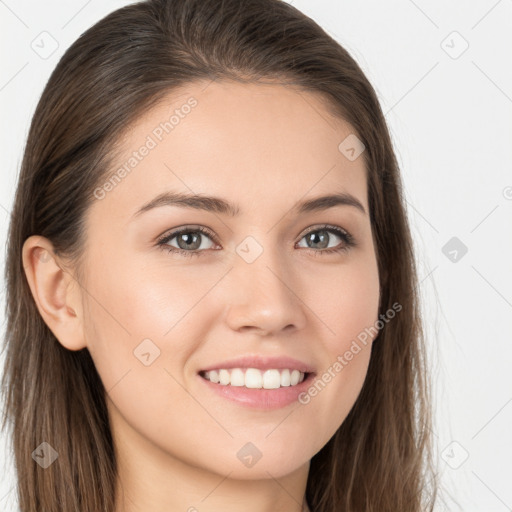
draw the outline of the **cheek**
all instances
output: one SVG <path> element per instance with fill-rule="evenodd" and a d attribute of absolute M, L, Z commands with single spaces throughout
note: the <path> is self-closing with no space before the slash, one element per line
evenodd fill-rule
<path fill-rule="evenodd" d="M 326 347 L 332 357 L 348 349 L 352 340 L 364 332 L 366 328 L 374 325 L 378 317 L 379 295 L 380 289 L 377 263 L 373 257 L 354 255 L 351 261 L 337 267 L 326 268 L 306 282 L 304 289 L 309 290 L 306 296 L 308 301 L 324 329 Z M 367 342 L 372 341 L 369 336 Z"/>
<path fill-rule="evenodd" d="M 204 423 L 198 422 L 183 428 L 185 412 L 193 417 L 203 418 L 206 413 L 183 387 L 183 367 L 190 354 L 195 350 L 195 339 L 201 339 L 200 333 L 205 324 L 198 325 L 194 305 L 211 286 L 212 276 L 203 278 L 200 286 L 191 286 L 186 273 L 177 271 L 157 272 L 156 268 L 136 264 L 118 257 L 113 267 L 98 263 L 88 282 L 88 292 L 85 296 L 86 308 L 85 328 L 89 351 L 108 395 L 108 404 L 115 428 L 121 428 L 124 436 L 134 435 L 124 425 L 129 425 L 144 436 L 164 446 L 166 450 L 177 453 L 185 461 L 194 451 L 191 447 L 204 433 Z M 163 279 L 165 274 L 173 277 L 172 281 Z M 180 439 L 182 446 L 172 440 Z"/>
<path fill-rule="evenodd" d="M 369 259 L 368 261 L 361 260 L 358 264 L 348 265 L 335 272 L 330 272 L 328 282 L 325 276 L 317 282 L 316 287 L 311 287 L 316 293 L 308 298 L 311 304 L 316 304 L 315 312 L 322 322 L 323 338 L 323 347 L 326 356 L 323 361 L 323 366 L 317 374 L 315 380 L 300 401 L 309 411 L 308 416 L 314 418 L 317 425 L 321 424 L 328 438 L 334 434 L 349 413 L 360 392 L 366 377 L 370 358 L 372 341 L 376 334 L 374 329 L 378 316 L 379 294 L 379 280 L 376 260 Z M 321 286 L 320 283 L 330 283 Z"/>
<path fill-rule="evenodd" d="M 160 260 L 149 264 L 144 261 L 104 250 L 111 255 L 108 262 L 98 254 L 91 256 L 89 278 L 83 302 L 87 303 L 85 325 L 88 347 L 108 390 L 108 382 L 115 382 L 131 368 L 141 366 L 141 355 L 150 353 L 149 359 L 155 361 L 155 365 L 170 368 L 181 368 L 200 340 L 204 338 L 215 317 L 211 310 L 202 307 L 201 300 L 222 276 L 223 270 L 213 271 L 207 268 L 189 273 L 176 266 L 169 268 Z M 200 313 L 201 322 L 197 318 Z"/>

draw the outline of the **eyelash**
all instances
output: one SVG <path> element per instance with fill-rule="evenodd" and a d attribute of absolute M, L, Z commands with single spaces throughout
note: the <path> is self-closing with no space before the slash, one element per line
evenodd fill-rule
<path fill-rule="evenodd" d="M 170 253 L 180 254 L 187 257 L 197 256 L 206 250 L 199 250 L 189 251 L 167 245 L 169 241 L 181 234 L 200 233 L 210 238 L 214 243 L 219 245 L 216 238 L 210 230 L 201 226 L 189 227 L 179 229 L 158 239 L 157 245 L 162 249 L 166 250 Z M 326 231 L 334 234 L 340 237 L 344 243 L 341 247 L 317 250 L 312 248 L 305 248 L 311 251 L 317 256 L 321 254 L 330 253 L 341 253 L 348 252 L 352 247 L 357 246 L 353 236 L 345 230 L 333 225 L 326 224 L 310 230 L 303 234 L 301 239 L 310 234 L 319 231 Z"/>

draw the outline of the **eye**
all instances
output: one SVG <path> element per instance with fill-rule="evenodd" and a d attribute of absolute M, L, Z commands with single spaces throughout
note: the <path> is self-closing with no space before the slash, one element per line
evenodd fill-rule
<path fill-rule="evenodd" d="M 352 247 L 356 245 L 353 236 L 345 230 L 337 226 L 327 225 L 311 229 L 301 238 L 306 240 L 306 248 L 309 249 L 320 249 L 320 251 L 313 251 L 317 253 L 329 253 L 347 251 Z M 328 244 L 336 237 L 342 240 L 341 246 L 339 242 L 333 246 Z"/>
<path fill-rule="evenodd" d="M 212 248 L 204 245 L 203 240 L 208 237 L 211 241 L 215 241 L 215 237 L 208 229 L 201 226 L 193 227 L 189 226 L 189 227 L 178 229 L 158 240 L 158 246 L 171 252 L 173 252 L 188 256 L 198 255 L 203 250 Z M 177 247 L 170 244 L 176 238 Z"/>

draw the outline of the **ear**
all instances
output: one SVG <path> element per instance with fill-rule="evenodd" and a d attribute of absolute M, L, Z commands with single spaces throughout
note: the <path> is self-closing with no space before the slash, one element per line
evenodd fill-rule
<path fill-rule="evenodd" d="M 52 243 L 46 238 L 39 236 L 30 236 L 24 243 L 22 251 L 22 259 L 25 272 L 30 288 L 40 314 L 47 325 L 61 344 L 66 348 L 73 351 L 83 349 L 86 345 L 82 325 L 82 302 L 80 292 L 80 287 L 72 275 L 71 270 L 67 270 L 54 252 Z"/>

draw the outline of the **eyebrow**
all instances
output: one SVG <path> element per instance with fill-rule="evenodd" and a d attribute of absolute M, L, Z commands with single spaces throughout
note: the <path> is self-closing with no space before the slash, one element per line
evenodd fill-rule
<path fill-rule="evenodd" d="M 168 191 L 159 195 L 145 204 L 138 210 L 134 213 L 133 217 L 136 217 L 147 211 L 164 206 L 174 206 L 197 209 L 233 217 L 239 215 L 241 210 L 239 206 L 219 197 Z M 295 204 L 292 210 L 298 214 L 323 210 L 337 206 L 350 206 L 355 208 L 366 216 L 366 211 L 364 207 L 358 199 L 349 193 L 335 193 L 301 201 Z"/>

